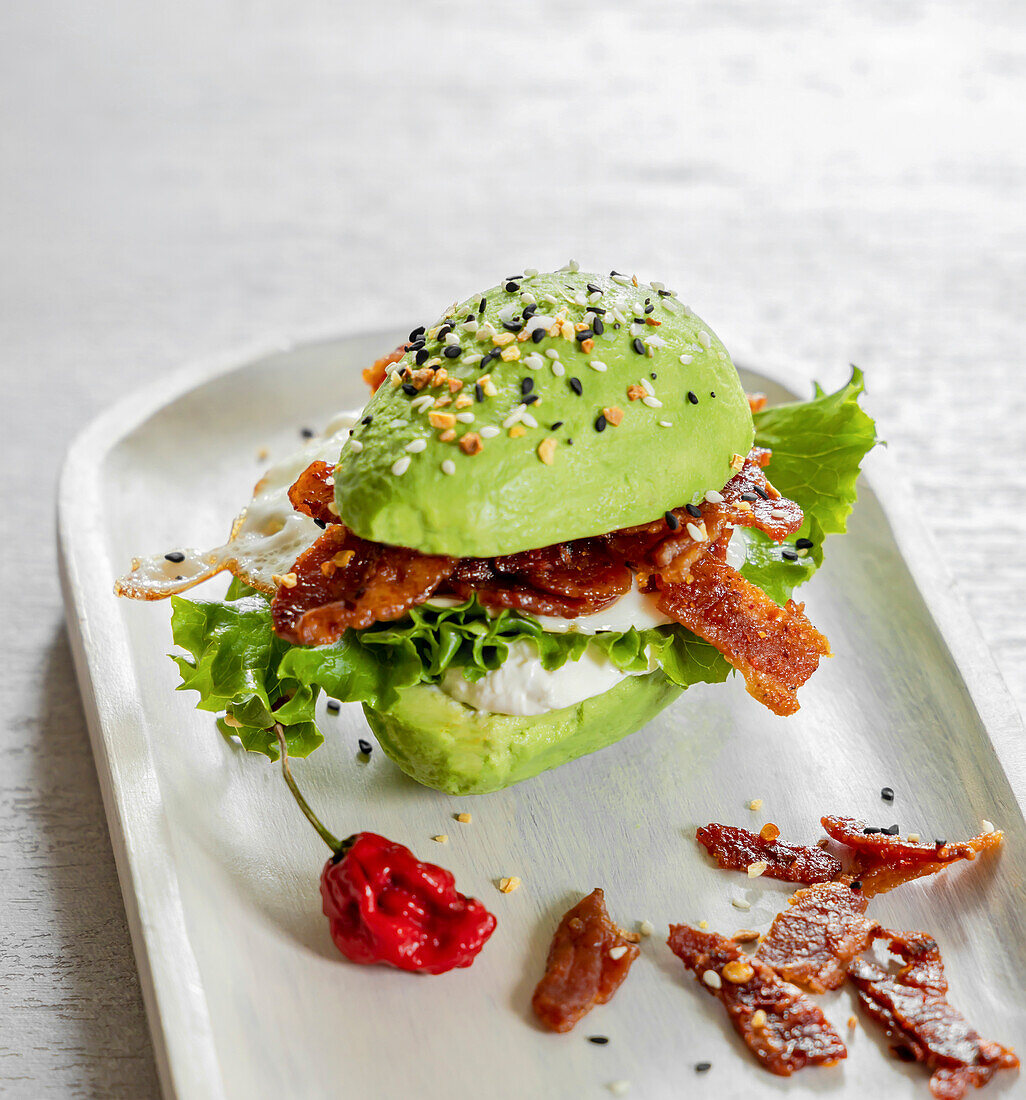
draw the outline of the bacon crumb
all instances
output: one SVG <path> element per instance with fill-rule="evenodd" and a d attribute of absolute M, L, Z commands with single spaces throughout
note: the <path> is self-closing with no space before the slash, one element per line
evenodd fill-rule
<path fill-rule="evenodd" d="M 557 928 L 548 955 L 545 973 L 535 990 L 532 1000 L 533 1011 L 543 1025 L 553 1031 L 568 1032 L 594 1005 L 608 1002 L 626 977 L 639 952 L 636 943 L 638 936 L 624 932 L 611 921 L 606 908 L 602 889 L 595 889 L 564 915 Z"/>
<path fill-rule="evenodd" d="M 643 398 L 648 394 L 644 387 L 639 384 L 635 383 L 628 386 L 626 391 L 628 400 L 633 401 Z"/>
<path fill-rule="evenodd" d="M 759 835 L 738 827 L 713 823 L 697 829 L 696 838 L 723 869 L 746 870 L 754 864 L 765 863 L 763 873 L 767 877 L 806 885 L 830 880 L 841 872 L 841 862 L 835 856 L 816 847 L 795 846 L 774 841 L 767 841 Z"/>
<path fill-rule="evenodd" d="M 782 981 L 772 968 L 756 956 L 745 957 L 736 943 L 716 933 L 702 932 L 685 925 L 671 925 L 668 945 L 706 989 L 723 1004 L 733 1025 L 761 1065 L 774 1074 L 788 1076 L 807 1065 L 832 1065 L 848 1055 L 845 1046 L 817 1005 L 794 986 Z M 741 961 L 752 970 L 752 976 L 745 982 L 722 981 L 719 976 L 731 963 Z"/>
<path fill-rule="evenodd" d="M 407 345 L 402 344 L 389 354 L 375 361 L 372 366 L 363 370 L 362 375 L 364 381 L 370 388 L 372 392 L 377 390 L 386 378 L 388 366 L 402 358 L 407 349 Z"/>
<path fill-rule="evenodd" d="M 484 446 L 483 440 L 479 434 L 475 432 L 470 432 L 463 435 L 459 442 L 459 447 L 462 452 L 470 457 L 478 454 L 483 450 Z"/>
<path fill-rule="evenodd" d="M 618 426 L 622 421 L 624 414 L 623 410 L 617 406 L 603 408 L 603 415 L 605 416 L 607 423 L 613 426 Z"/>

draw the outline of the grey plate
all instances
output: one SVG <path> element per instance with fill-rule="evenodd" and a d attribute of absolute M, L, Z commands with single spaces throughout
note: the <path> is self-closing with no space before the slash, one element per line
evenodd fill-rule
<path fill-rule="evenodd" d="M 499 929 L 472 969 L 432 979 L 348 965 L 336 955 L 320 912 L 316 878 L 325 854 L 266 759 L 227 749 L 191 695 L 175 694 L 167 606 L 116 601 L 110 583 L 134 553 L 220 540 L 259 473 L 258 447 L 280 456 L 294 447 L 300 425 L 323 426 L 330 413 L 365 399 L 358 369 L 396 341 L 381 334 L 325 341 L 191 368 L 106 413 L 75 441 L 60 488 L 60 533 L 67 605 L 77 663 L 164 1087 L 179 1097 L 452 1097 L 480 1091 L 497 1098 L 603 1096 L 613 1080 L 630 1081 L 632 1097 L 928 1096 L 925 1072 L 890 1058 L 871 1024 L 852 1033 L 847 1063 L 781 1080 L 757 1069 L 716 1004 L 687 977 L 663 943 L 668 922 L 707 920 L 712 929 L 765 928 L 789 896 L 787 885 L 718 872 L 698 853 L 693 829 L 711 819 L 754 826 L 773 819 L 789 839 L 814 841 L 822 813 L 842 813 L 950 839 L 969 835 L 987 818 L 1007 832 L 1004 852 L 874 900 L 872 912 L 891 927 L 930 930 L 942 946 L 956 1003 L 986 1036 L 1026 1050 L 1023 791 L 1023 723 L 904 495 L 885 453 L 873 453 L 848 536 L 830 540 L 825 566 L 803 592 L 811 619 L 829 636 L 835 653 L 801 693 L 801 712 L 779 719 L 749 699 L 740 681 L 693 689 L 647 728 L 616 746 L 501 793 L 461 800 L 418 787 L 376 752 L 369 766 L 356 761 L 356 738 L 367 734 L 358 707 L 324 719 L 327 744 L 295 771 L 335 832 L 373 828 L 452 868 L 462 889 L 483 898 L 499 919 Z M 621 924 L 649 918 L 657 929 L 621 991 L 568 1036 L 545 1035 L 533 1025 L 527 1006 L 556 920 L 572 901 L 599 884 Z M 809 387 L 742 370 L 746 384 L 780 400 Z M 843 1035 L 854 1001 L 844 990 L 819 1000 Z M 1017 1095 L 1017 1075 L 1001 1074 L 988 1095 Z M 519 892 L 501 896 L 494 883 L 512 873 L 524 880 Z M 884 784 L 897 791 L 893 807 L 879 800 Z M 456 825 L 452 813 L 471 810 L 472 825 Z M 609 1035 L 608 1047 L 587 1043 L 588 1034 Z M 699 1060 L 714 1064 L 701 1078 L 692 1069 Z"/>

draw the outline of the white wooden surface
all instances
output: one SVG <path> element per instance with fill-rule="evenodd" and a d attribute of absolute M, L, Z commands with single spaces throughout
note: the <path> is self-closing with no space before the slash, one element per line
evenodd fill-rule
<path fill-rule="evenodd" d="M 809 362 L 832 384 L 854 359 L 869 373 L 872 407 L 1020 703 L 1026 705 L 1024 605 L 1023 293 L 1026 276 L 1025 14 L 1013 3 L 896 5 L 730 4 L 521 3 L 485 17 L 478 6 L 184 1 L 165 8 L 116 0 L 17 0 L 0 8 L 0 342 L 5 552 L 0 813 L 0 1093 L 17 1097 L 154 1095 L 156 1085 L 130 948 L 63 627 L 52 540 L 52 484 L 65 442 L 113 397 L 185 359 L 280 335 L 420 320 L 464 291 L 525 265 L 548 266 L 574 255 L 586 264 L 636 270 L 674 285 L 740 356 Z"/>

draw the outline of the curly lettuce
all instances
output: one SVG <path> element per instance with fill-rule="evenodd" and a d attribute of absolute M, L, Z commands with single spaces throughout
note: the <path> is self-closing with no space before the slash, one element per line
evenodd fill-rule
<path fill-rule="evenodd" d="M 552 670 L 581 657 L 589 645 L 601 651 L 623 672 L 645 672 L 655 663 L 679 687 L 725 680 L 731 666 L 713 647 L 678 625 L 593 635 L 546 632 L 535 618 L 508 609 L 492 616 L 474 599 L 449 607 L 419 606 L 399 621 L 346 632 L 336 644 L 318 647 L 291 646 L 274 634 L 268 600 L 235 581 L 223 601 L 204 602 L 172 597 L 173 640 L 187 655 L 173 655 L 182 677 L 179 689 L 199 692 L 198 708 L 219 714 L 218 727 L 227 738 L 237 737 L 245 748 L 278 758 L 275 722 L 283 726 L 290 754 L 305 757 L 324 741 L 315 719 L 315 704 L 322 691 L 332 698 L 387 711 L 403 689 L 421 683 L 436 683 L 453 667 L 472 681 L 503 665 L 512 644 L 525 641 L 535 644 L 544 668 Z M 774 451 L 768 473 L 774 486 L 803 507 L 806 521 L 796 537 L 809 539 L 813 546 L 799 558 L 788 557 L 760 531 L 746 531 L 747 559 L 741 573 L 781 604 L 822 562 L 825 535 L 843 532 L 855 498 L 860 461 L 876 440 L 873 422 L 857 403 L 864 383 L 857 369 L 848 384 L 832 395 L 817 387 L 812 400 L 769 408 L 755 415 L 757 444 Z"/>

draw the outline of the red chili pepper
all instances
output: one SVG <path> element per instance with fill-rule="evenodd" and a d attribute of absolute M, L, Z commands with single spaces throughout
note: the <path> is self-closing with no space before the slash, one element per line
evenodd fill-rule
<path fill-rule="evenodd" d="M 329 920 L 332 939 L 340 951 L 353 962 L 364 964 L 382 963 L 406 970 L 437 974 L 470 965 L 496 927 L 496 918 L 477 900 L 457 892 L 453 875 L 439 866 L 419 861 L 409 849 L 374 833 L 360 832 L 340 842 L 320 823 L 296 786 L 288 765 L 287 748 L 280 724 L 275 728 L 281 748 L 283 774 L 301 809 L 334 853 L 320 874 L 323 910 Z"/>

